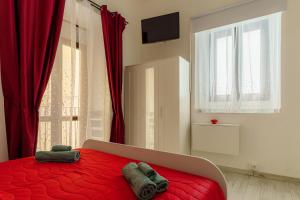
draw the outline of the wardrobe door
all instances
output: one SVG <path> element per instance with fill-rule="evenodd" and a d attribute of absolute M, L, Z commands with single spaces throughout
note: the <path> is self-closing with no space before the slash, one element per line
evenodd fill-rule
<path fill-rule="evenodd" d="M 158 123 L 159 129 L 159 150 L 176 153 L 179 153 L 178 135 L 179 127 L 179 84 L 178 59 L 173 58 L 171 59 L 166 59 L 159 62 L 158 69 L 158 87 L 156 92 L 158 93 L 158 97 L 159 121 L 159 125 Z"/>
<path fill-rule="evenodd" d="M 131 107 L 133 106 L 132 101 L 133 101 L 132 96 L 131 98 L 133 92 L 131 88 L 131 86 L 133 83 L 132 78 L 133 74 L 132 70 L 126 69 L 125 68 L 124 77 L 124 112 L 125 130 L 125 143 L 128 144 L 132 144 L 132 125 L 133 121 L 131 118 L 133 115 L 133 113 L 131 112 L 133 108 Z"/>
<path fill-rule="evenodd" d="M 124 101 L 125 105 L 125 122 L 126 126 L 125 127 L 126 143 L 132 145 L 141 147 L 145 147 L 146 133 L 145 135 L 146 125 L 146 107 L 145 103 L 146 99 L 145 86 L 146 88 L 145 77 L 145 71 L 143 66 L 137 66 L 135 67 L 129 67 L 130 69 L 125 70 L 125 91 L 124 89 L 125 97 Z"/>

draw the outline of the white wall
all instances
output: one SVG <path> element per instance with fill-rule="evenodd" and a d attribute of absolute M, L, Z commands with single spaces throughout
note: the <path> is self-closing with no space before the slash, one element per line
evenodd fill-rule
<path fill-rule="evenodd" d="M 198 16 L 213 10 L 239 1 L 240 0 L 176 0 L 142 0 L 143 3 L 141 11 L 141 18 L 143 19 L 173 12 L 180 11 L 180 39 L 165 42 L 161 42 L 152 44 L 146 44 L 142 45 L 142 62 L 173 56 L 181 56 L 188 60 L 189 60 L 190 56 L 190 18 Z"/>
<path fill-rule="evenodd" d="M 139 17 L 140 13 L 140 9 L 142 1 L 140 0 L 95 0 L 96 3 L 97 1 L 100 5 L 104 4 L 108 5 L 108 9 L 111 11 L 117 11 L 123 15 L 129 23 L 126 27 L 124 31 L 123 38 L 123 58 L 124 58 L 123 62 L 124 66 L 133 65 L 139 63 L 140 63 L 141 55 L 140 47 L 141 42 L 140 29 L 140 19 Z"/>
<path fill-rule="evenodd" d="M 300 5 L 300 0 L 288 0 L 288 8 L 283 17 L 283 39 L 282 43 L 283 47 L 282 82 L 282 109 L 280 114 L 222 114 L 216 115 L 199 113 L 192 107 L 192 122 L 208 122 L 212 118 L 218 118 L 221 123 L 236 123 L 241 125 L 240 148 L 240 156 L 228 156 L 203 152 L 199 154 L 210 159 L 220 165 L 237 168 L 247 169 L 248 163 L 252 162 L 256 163 L 259 171 L 281 175 L 300 178 L 300 115 L 299 117 L 300 109 L 300 53 L 299 49 L 300 43 L 300 27 L 299 23 L 300 15 L 299 9 Z M 180 0 L 144 0 L 141 14 L 142 18 L 146 18 L 177 11 L 180 11 L 181 23 L 181 39 L 147 45 L 142 45 L 142 61 L 144 61 L 177 55 L 183 56 L 189 60 L 190 56 L 190 19 L 203 14 L 210 10 L 214 10 L 233 3 L 239 2 L 239 0 L 188 0 L 184 1 Z"/>

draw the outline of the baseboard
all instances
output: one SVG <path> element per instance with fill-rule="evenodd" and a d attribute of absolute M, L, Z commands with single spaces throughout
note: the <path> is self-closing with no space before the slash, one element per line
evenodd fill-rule
<path fill-rule="evenodd" d="M 286 181 L 300 183 L 300 178 L 296 178 L 284 176 L 267 173 L 257 171 L 253 170 L 248 170 L 235 168 L 222 166 L 219 166 L 220 169 L 224 172 L 234 173 L 251 176 L 257 177 L 264 178 L 281 181 Z"/>

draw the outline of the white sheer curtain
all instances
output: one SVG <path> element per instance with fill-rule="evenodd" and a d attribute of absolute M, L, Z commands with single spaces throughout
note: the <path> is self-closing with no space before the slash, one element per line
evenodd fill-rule
<path fill-rule="evenodd" d="M 111 106 L 106 69 L 104 48 L 102 32 L 101 19 L 99 12 L 92 7 L 85 1 L 80 2 L 72 0 L 67 0 L 66 3 L 61 35 L 51 78 L 44 96 L 40 110 L 40 122 L 39 127 L 38 150 L 48 150 L 53 144 L 66 144 L 75 147 L 80 147 L 87 138 L 91 138 L 108 141 L 109 140 L 111 116 Z"/>
<path fill-rule="evenodd" d="M 196 44 L 195 66 L 196 74 L 196 105 L 201 111 L 206 112 L 243 113 L 277 112 L 280 108 L 280 59 L 281 16 L 280 12 L 271 15 L 217 28 L 200 32 L 195 34 Z"/>
<path fill-rule="evenodd" d="M 111 98 L 109 88 L 107 73 L 105 53 L 104 44 L 100 11 L 95 9 L 86 1 L 82 9 L 81 14 L 82 19 L 86 20 L 87 27 L 88 32 L 87 37 L 87 53 L 88 57 L 87 62 L 88 83 L 87 98 L 87 136 L 90 138 L 106 141 L 109 141 L 110 137 L 111 124 L 112 118 L 112 111 Z"/>

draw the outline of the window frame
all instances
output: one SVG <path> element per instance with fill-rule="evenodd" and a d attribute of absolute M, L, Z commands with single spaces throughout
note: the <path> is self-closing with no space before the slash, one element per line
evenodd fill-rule
<path fill-rule="evenodd" d="M 266 101 L 270 100 L 270 94 L 268 89 L 264 87 L 263 81 L 259 81 L 263 92 L 257 93 L 249 93 L 247 94 L 243 93 L 243 81 L 242 74 L 239 73 L 243 70 L 243 65 L 240 65 L 243 59 L 239 59 L 239 53 L 243 52 L 244 46 L 242 42 L 244 37 L 241 35 L 246 32 L 250 32 L 256 30 L 260 30 L 260 36 L 266 38 L 269 31 L 268 26 L 268 22 L 266 18 L 262 20 L 257 22 L 251 22 L 245 25 L 257 24 L 252 27 L 246 31 L 242 30 L 245 23 L 239 23 L 233 26 L 231 25 L 223 26 L 218 30 L 212 31 L 209 35 L 210 44 L 209 48 L 210 48 L 209 52 L 214 54 L 210 60 L 213 60 L 214 64 L 210 64 L 210 77 L 213 76 L 214 78 L 213 80 L 209 79 L 209 84 L 212 89 L 210 92 L 214 91 L 213 92 L 217 98 L 212 99 L 210 94 L 210 102 L 223 102 L 230 98 L 234 98 L 232 92 L 233 94 L 233 89 L 237 92 L 235 99 L 239 102 L 240 98 L 246 99 L 250 99 L 247 101 Z M 232 89 L 230 93 L 225 95 L 217 95 L 217 85 L 216 81 L 217 71 L 217 50 L 218 52 L 217 44 L 217 40 L 223 37 L 228 37 L 232 35 L 232 49 L 233 57 L 232 62 L 233 68 L 236 72 L 236 77 L 232 77 Z M 260 45 L 262 49 L 260 57 L 265 57 L 268 59 L 264 59 L 267 63 L 261 64 L 260 71 L 265 71 L 262 76 L 265 76 L 264 81 L 270 77 L 270 63 L 268 62 L 269 54 L 266 54 L 270 50 L 265 50 L 269 45 L 267 39 L 262 40 Z M 264 23 L 264 25 L 260 25 L 261 29 L 254 26 L 259 24 L 256 23 L 260 24 Z M 214 44 L 213 49 L 210 45 Z M 240 34 L 237 32 L 241 32 L 242 34 Z M 221 35 L 215 35 L 219 33 Z M 270 85 L 267 87 L 270 88 Z M 224 32 L 224 34 L 221 33 Z"/>
<path fill-rule="evenodd" d="M 207 35 L 200 36 L 199 34 L 207 31 L 203 29 L 197 32 L 193 29 L 192 32 L 193 36 L 191 41 L 192 49 L 192 73 L 194 73 L 192 83 L 193 83 L 192 102 L 195 108 L 201 112 L 208 113 L 270 113 L 279 112 L 281 107 L 281 34 L 282 12 L 277 12 L 272 14 L 247 20 L 237 23 L 225 26 L 216 27 L 208 30 L 221 30 L 227 27 L 246 24 L 250 25 L 255 22 L 258 22 L 266 25 L 260 25 L 261 35 L 261 45 L 264 49 L 261 53 L 261 57 L 264 57 L 264 61 L 261 61 L 261 82 L 260 80 L 261 89 L 261 93 L 244 93 L 240 91 L 242 86 L 240 79 L 242 77 L 240 68 L 237 68 L 237 72 L 239 77 L 233 84 L 235 99 L 229 99 L 231 95 L 224 95 L 217 98 L 211 95 L 212 91 L 211 85 L 211 79 L 207 68 L 205 69 L 199 69 L 200 65 L 207 65 L 207 59 L 201 58 L 198 56 L 202 54 L 205 58 L 208 55 L 207 50 L 202 50 L 204 45 L 206 49 L 208 44 Z M 240 34 L 237 27 L 234 32 L 236 34 Z M 245 32 L 255 30 L 254 28 L 244 31 Z M 231 108 L 225 107 L 230 103 L 232 107 Z M 235 41 L 233 45 L 237 45 L 239 41 Z M 240 67 L 239 62 L 236 66 Z M 269 38 L 266 40 L 262 38 Z M 272 47 L 276 48 L 274 51 Z"/>

